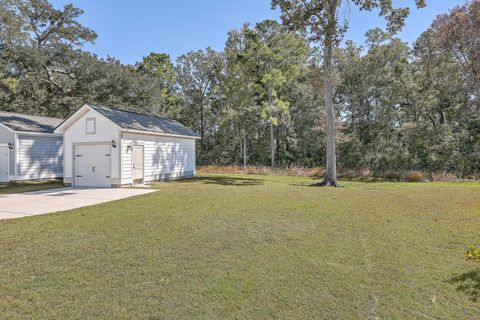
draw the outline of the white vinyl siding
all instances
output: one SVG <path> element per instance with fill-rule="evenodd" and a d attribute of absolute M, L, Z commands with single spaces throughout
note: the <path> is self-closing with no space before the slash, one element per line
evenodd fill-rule
<path fill-rule="evenodd" d="M 31 179 L 52 178 L 63 177 L 63 138 L 59 137 L 29 136 L 18 136 L 18 180 Z"/>
<path fill-rule="evenodd" d="M 0 183 L 7 182 L 9 182 L 10 171 L 9 170 L 10 166 L 9 162 L 10 152 L 8 148 L 8 146 L 2 145 L 0 145 Z"/>
<path fill-rule="evenodd" d="M 15 134 L 4 127 L 0 125 L 0 144 L 6 144 L 11 143 L 14 147 L 15 143 Z M 10 153 L 9 160 L 10 158 L 10 167 L 9 165 L 10 171 L 10 175 L 15 175 L 15 150 L 11 150 Z"/>
<path fill-rule="evenodd" d="M 184 177 L 191 176 L 195 174 L 195 140 L 191 139 L 162 136 L 137 134 L 124 133 L 122 141 L 122 183 L 131 183 L 132 175 L 132 151 L 134 145 L 144 145 L 145 177 L 146 181 Z"/>

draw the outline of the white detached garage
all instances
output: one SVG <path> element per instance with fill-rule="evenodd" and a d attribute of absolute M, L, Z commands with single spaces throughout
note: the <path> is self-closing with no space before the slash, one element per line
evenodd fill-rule
<path fill-rule="evenodd" d="M 63 133 L 64 143 L 64 184 L 69 185 L 95 187 L 116 187 L 141 183 L 157 180 L 191 177 L 195 175 L 195 141 L 200 138 L 194 131 L 173 120 L 109 108 L 90 105 L 85 105 L 56 128 L 55 133 Z"/>

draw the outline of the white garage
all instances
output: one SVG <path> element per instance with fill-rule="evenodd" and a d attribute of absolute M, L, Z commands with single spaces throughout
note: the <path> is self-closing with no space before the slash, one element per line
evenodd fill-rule
<path fill-rule="evenodd" d="M 173 120 L 110 108 L 90 105 L 85 105 L 58 126 L 55 132 L 63 134 L 64 142 L 64 184 L 69 185 L 95 187 L 115 187 L 138 184 L 156 180 L 171 179 L 191 177 L 195 175 L 195 143 L 199 136 L 190 129 Z"/>
<path fill-rule="evenodd" d="M 93 186 L 98 187 L 110 186 L 110 171 L 111 166 L 110 162 L 111 152 L 109 145 L 100 144 L 98 145 L 79 145 L 75 147 L 76 171 L 75 176 L 77 179 L 77 185 Z"/>

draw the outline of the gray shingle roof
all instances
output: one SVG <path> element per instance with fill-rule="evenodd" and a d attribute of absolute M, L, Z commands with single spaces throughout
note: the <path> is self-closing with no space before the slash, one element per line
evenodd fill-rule
<path fill-rule="evenodd" d="M 60 119 L 40 116 L 36 116 L 0 111 L 0 123 L 15 131 L 29 132 L 42 133 L 53 133 L 55 128 L 64 120 Z"/>
<path fill-rule="evenodd" d="M 196 137 L 200 137 L 197 133 L 174 120 L 127 111 L 109 108 L 101 106 L 94 106 L 89 104 L 90 107 L 104 116 L 122 128 L 129 130 L 137 130 L 142 131 L 178 135 Z"/>

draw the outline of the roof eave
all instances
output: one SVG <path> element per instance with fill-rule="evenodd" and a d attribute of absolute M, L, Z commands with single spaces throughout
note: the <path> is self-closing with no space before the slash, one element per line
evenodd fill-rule
<path fill-rule="evenodd" d="M 13 133 L 15 133 L 15 130 L 14 130 L 6 125 L 5 125 L 2 123 L 0 123 L 0 127 L 4 128 L 10 132 Z"/>
<path fill-rule="evenodd" d="M 154 132 L 155 131 L 139 130 L 129 129 L 121 128 L 122 132 L 130 133 L 143 134 L 161 136 L 171 137 L 189 139 L 199 140 L 202 138 L 198 136 L 182 135 L 174 134 L 170 133 Z"/>
<path fill-rule="evenodd" d="M 58 135 L 61 133 L 55 133 L 54 131 L 50 132 L 29 131 L 17 130 L 10 127 L 4 124 L 0 123 L 0 127 L 4 128 L 10 132 L 13 133 L 25 135 Z"/>
<path fill-rule="evenodd" d="M 61 133 L 51 132 L 43 132 L 25 131 L 18 131 L 14 130 L 15 133 L 22 135 L 38 135 L 55 136 L 61 136 Z"/>

